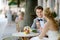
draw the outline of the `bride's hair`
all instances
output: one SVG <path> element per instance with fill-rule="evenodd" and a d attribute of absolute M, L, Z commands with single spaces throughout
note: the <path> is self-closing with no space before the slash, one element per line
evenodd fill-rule
<path fill-rule="evenodd" d="M 53 18 L 52 11 L 51 12 L 50 8 L 46 8 L 44 11 L 44 15 L 48 18 L 51 19 L 49 18 Z"/>
<path fill-rule="evenodd" d="M 52 10 L 51 12 L 50 8 L 46 8 L 44 11 L 44 16 L 48 18 L 55 26 L 59 26 L 58 25 L 52 14 Z"/>

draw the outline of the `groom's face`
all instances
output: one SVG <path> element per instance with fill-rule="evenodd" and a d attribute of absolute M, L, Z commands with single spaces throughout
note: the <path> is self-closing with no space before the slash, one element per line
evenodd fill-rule
<path fill-rule="evenodd" d="M 44 17 L 43 16 L 43 10 L 39 9 L 36 9 L 36 15 L 40 18 Z"/>

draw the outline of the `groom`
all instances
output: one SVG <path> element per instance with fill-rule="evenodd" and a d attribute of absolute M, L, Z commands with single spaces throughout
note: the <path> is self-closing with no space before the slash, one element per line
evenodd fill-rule
<path fill-rule="evenodd" d="M 37 6 L 36 5 L 35 10 L 37 17 L 35 18 L 31 27 L 32 29 L 36 29 L 38 33 L 39 31 L 39 34 L 42 30 L 43 27 L 44 29 L 44 24 L 43 13 L 43 7 L 41 6 Z"/>

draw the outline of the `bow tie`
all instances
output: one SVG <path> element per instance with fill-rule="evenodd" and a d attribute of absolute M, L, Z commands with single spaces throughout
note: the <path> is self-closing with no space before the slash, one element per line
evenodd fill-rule
<path fill-rule="evenodd" d="M 36 19 L 39 21 L 43 21 L 43 19 Z"/>

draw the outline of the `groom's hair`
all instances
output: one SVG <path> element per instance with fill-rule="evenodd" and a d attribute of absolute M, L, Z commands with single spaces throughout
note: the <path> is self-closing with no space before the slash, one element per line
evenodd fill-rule
<path fill-rule="evenodd" d="M 34 10 L 35 12 L 36 10 L 37 9 L 41 9 L 43 12 L 43 7 L 41 6 L 36 6 Z"/>

